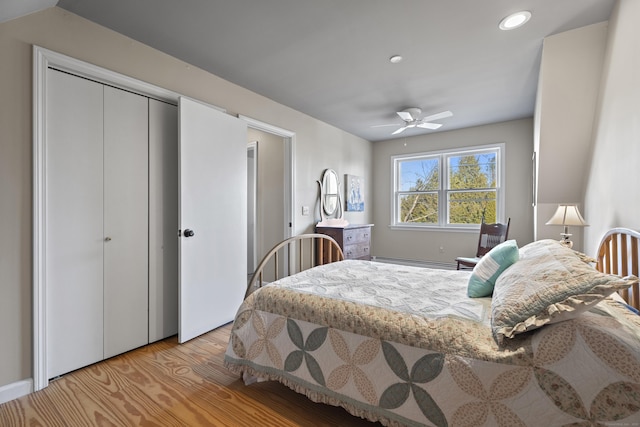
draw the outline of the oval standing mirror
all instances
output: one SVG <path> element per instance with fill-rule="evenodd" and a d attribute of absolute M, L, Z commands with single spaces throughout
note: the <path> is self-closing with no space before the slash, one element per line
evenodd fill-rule
<path fill-rule="evenodd" d="M 326 215 L 329 216 L 334 215 L 338 207 L 339 198 L 338 195 L 338 178 L 336 172 L 331 169 L 326 169 L 323 175 L 322 181 L 323 199 L 323 209 Z"/>

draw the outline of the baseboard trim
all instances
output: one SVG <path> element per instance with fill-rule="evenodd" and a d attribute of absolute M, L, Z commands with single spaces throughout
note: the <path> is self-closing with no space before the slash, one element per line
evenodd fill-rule
<path fill-rule="evenodd" d="M 401 259 L 385 257 L 372 257 L 372 261 L 395 264 L 420 267 L 427 268 L 442 269 L 447 270 L 456 270 L 456 263 L 452 263 L 433 261 L 413 260 Z"/>
<path fill-rule="evenodd" d="M 29 394 L 33 392 L 33 379 L 28 379 L 9 384 L 4 386 L 0 387 L 0 404 L 5 403 L 18 398 Z"/>

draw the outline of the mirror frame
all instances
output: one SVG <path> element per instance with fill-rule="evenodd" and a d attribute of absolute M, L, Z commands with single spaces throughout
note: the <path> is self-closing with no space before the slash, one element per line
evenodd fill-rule
<path fill-rule="evenodd" d="M 325 215 L 329 217 L 335 214 L 338 210 L 340 201 L 339 198 L 339 182 L 337 174 L 333 169 L 327 169 L 323 172 L 322 181 L 322 209 Z"/>

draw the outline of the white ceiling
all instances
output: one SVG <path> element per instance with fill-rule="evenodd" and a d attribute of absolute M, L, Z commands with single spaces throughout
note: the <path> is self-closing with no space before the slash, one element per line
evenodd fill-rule
<path fill-rule="evenodd" d="M 408 107 L 421 107 L 424 116 L 450 109 L 455 116 L 441 121 L 442 131 L 533 116 L 543 37 L 607 20 L 615 0 L 179 0 L 59 0 L 58 6 L 100 24 L 283 104 L 371 141 L 389 139 L 395 127 L 371 128 L 376 125 L 402 122 L 395 112 Z M 519 10 L 529 10 L 533 14 L 530 22 L 522 28 L 506 32 L 498 29 L 498 23 L 504 16 Z M 410 129 L 397 136 L 434 132 L 426 129 Z M 397 65 L 387 61 L 393 54 L 401 54 L 405 59 Z"/>

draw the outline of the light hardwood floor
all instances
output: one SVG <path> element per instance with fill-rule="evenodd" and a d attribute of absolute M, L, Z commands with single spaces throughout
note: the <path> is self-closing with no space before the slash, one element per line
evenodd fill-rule
<path fill-rule="evenodd" d="M 350 415 L 344 409 L 316 403 L 278 383 L 266 382 L 246 386 L 237 376 L 231 374 L 223 365 L 223 357 L 227 344 L 231 327 L 227 325 L 179 346 L 175 336 L 65 375 L 54 381 L 45 389 L 0 405 L 0 427 L 24 426 L 63 427 L 88 426 L 264 426 L 353 426 L 369 427 L 378 425 Z"/>

